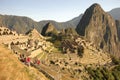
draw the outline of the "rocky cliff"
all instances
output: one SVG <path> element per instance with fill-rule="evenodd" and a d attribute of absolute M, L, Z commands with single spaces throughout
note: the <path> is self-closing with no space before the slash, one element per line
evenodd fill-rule
<path fill-rule="evenodd" d="M 100 5 L 95 3 L 96 4 L 94 4 L 87 9 L 84 14 L 77 27 L 76 30 L 78 33 L 79 34 L 82 36 L 83 36 L 96 45 L 96 47 L 99 47 L 103 49 L 104 51 L 109 52 L 114 54 L 118 54 L 119 52 L 119 47 L 118 49 L 119 44 L 117 32 L 116 23 L 115 25 L 115 20 L 107 13 L 102 9 Z"/>

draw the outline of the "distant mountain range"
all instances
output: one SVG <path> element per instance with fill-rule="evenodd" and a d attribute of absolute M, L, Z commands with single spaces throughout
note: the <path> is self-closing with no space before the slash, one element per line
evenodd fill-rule
<path fill-rule="evenodd" d="M 120 20 L 120 8 L 117 8 L 113 9 L 110 11 L 109 12 L 110 15 L 116 20 Z"/>
<path fill-rule="evenodd" d="M 29 30 L 33 28 L 36 28 L 41 34 L 42 29 L 46 24 L 50 22 L 51 23 L 59 30 L 61 29 L 70 28 L 68 27 L 76 28 L 76 27 L 80 21 L 83 15 L 84 14 L 80 14 L 79 16 L 72 19 L 66 22 L 58 22 L 50 20 L 48 20 L 37 22 L 31 19 L 31 18 L 19 16 L 7 15 L 0 15 L 0 26 L 5 26 L 9 28 L 18 32 L 19 33 L 23 33 L 23 34 L 27 32 Z M 120 12 L 120 8 L 114 8 L 116 9 L 112 9 L 109 13 L 115 18 L 113 19 L 119 19 L 120 21 L 120 14 L 119 16 Z"/>
<path fill-rule="evenodd" d="M 73 26 L 77 26 L 81 19 L 83 15 L 84 14 L 81 14 L 77 17 L 76 17 L 71 20 L 67 21 L 69 23 L 75 25 Z"/>
<path fill-rule="evenodd" d="M 8 15 L 0 15 L 0 26 L 4 26 L 9 28 L 9 29 L 17 31 L 19 33 L 23 33 L 24 34 L 31 29 L 35 28 L 41 33 L 42 28 L 48 23 L 50 22 L 51 23 L 55 26 L 58 30 L 63 29 L 70 27 L 76 28 L 75 27 L 75 25 L 68 22 L 62 22 L 60 23 L 55 21 L 49 20 L 48 20 L 37 22 L 31 19 L 32 18 L 18 16 Z"/>
<path fill-rule="evenodd" d="M 0 15 L 0 26 L 4 26 L 9 28 L 9 29 L 17 31 L 19 33 L 25 33 L 32 28 L 36 27 L 38 30 L 39 28 L 38 22 L 36 22 L 31 19 L 27 17 L 14 16 L 10 15 Z"/>

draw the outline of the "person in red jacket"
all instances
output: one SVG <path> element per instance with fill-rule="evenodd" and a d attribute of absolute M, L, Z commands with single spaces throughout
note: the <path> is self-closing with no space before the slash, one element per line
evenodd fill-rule
<path fill-rule="evenodd" d="M 31 59 L 28 57 L 26 59 L 26 63 L 29 67 L 30 65 Z"/>
<path fill-rule="evenodd" d="M 37 60 L 36 64 L 37 63 L 38 66 L 40 64 L 40 60 Z"/>

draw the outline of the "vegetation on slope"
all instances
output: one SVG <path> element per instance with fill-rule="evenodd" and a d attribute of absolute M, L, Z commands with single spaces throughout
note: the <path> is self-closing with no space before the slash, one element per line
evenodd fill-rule
<path fill-rule="evenodd" d="M 48 40 L 53 43 L 55 47 L 59 48 L 61 50 L 60 48 L 63 41 L 69 39 L 70 41 L 74 41 L 73 40 L 75 36 L 79 36 L 78 35 L 74 28 L 66 28 L 68 29 L 64 29 L 60 31 L 58 32 L 60 33 L 55 33 L 50 36 L 51 38 Z"/>
<path fill-rule="evenodd" d="M 89 72 L 90 78 L 92 80 L 120 80 L 120 59 L 116 58 L 117 57 L 112 56 L 112 62 L 113 62 L 110 67 L 100 66 L 102 67 L 95 68 L 91 67 L 87 68 L 88 74 Z"/>
<path fill-rule="evenodd" d="M 89 74 L 90 74 L 90 79 L 93 80 L 120 80 L 120 65 L 115 66 L 112 70 L 111 68 L 111 70 L 105 67 L 96 68 L 96 69 L 91 68 L 91 67 L 87 69 Z"/>

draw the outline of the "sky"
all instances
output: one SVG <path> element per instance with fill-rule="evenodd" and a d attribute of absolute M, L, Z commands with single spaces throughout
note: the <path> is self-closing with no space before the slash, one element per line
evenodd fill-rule
<path fill-rule="evenodd" d="M 5 15 L 10 15 L 25 16 L 29 17 L 36 21 L 47 20 L 54 20 L 58 22 L 64 22 L 72 19 L 73 18 L 78 16 L 82 13 L 84 13 L 86 9 L 92 5 L 93 3 L 97 3 L 101 5 L 101 6 L 105 11 L 109 11 L 114 8 L 118 8 L 119 7 L 120 9 L 120 0 L 0 0 L 0 14 Z"/>

